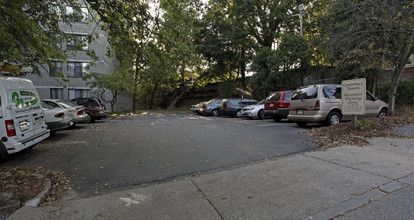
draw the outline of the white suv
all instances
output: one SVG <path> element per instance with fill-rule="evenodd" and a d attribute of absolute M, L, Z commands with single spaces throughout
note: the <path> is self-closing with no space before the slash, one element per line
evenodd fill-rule
<path fill-rule="evenodd" d="M 353 119 L 351 115 L 342 115 L 341 106 L 341 85 L 329 84 L 321 84 L 319 85 L 311 85 L 302 87 L 296 90 L 291 99 L 288 119 L 295 122 L 300 126 L 305 126 L 309 123 L 322 123 L 326 125 L 331 125 L 338 124 L 342 121 Z M 388 112 L 388 105 L 384 102 L 375 97 L 368 92 L 366 93 L 366 114 L 358 117 L 361 118 L 365 118 L 382 116 L 386 116 Z"/>

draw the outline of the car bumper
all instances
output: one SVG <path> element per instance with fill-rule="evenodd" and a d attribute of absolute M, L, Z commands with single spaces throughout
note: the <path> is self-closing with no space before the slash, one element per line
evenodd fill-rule
<path fill-rule="evenodd" d="M 276 110 L 265 110 L 265 115 L 270 116 L 286 117 L 287 117 L 289 113 L 289 109 L 285 108 L 287 109 L 280 109 L 280 108 Z"/>
<path fill-rule="evenodd" d="M 69 127 L 74 124 L 73 123 L 70 119 L 58 122 L 54 122 L 46 123 L 48 127 L 49 130 L 53 132 L 54 131 L 56 131 L 64 129 Z"/>
<path fill-rule="evenodd" d="M 288 120 L 293 121 L 300 121 L 316 123 L 321 122 L 325 120 L 325 116 L 324 118 L 323 116 L 318 114 L 314 115 L 298 115 L 295 113 L 290 113 L 288 116 Z"/>
<path fill-rule="evenodd" d="M 82 123 L 87 123 L 89 120 L 89 115 L 85 114 L 83 115 L 77 115 L 77 116 L 72 118 L 72 122 L 75 124 Z"/>
<path fill-rule="evenodd" d="M 8 154 L 10 154 L 18 152 L 34 145 L 49 137 L 50 135 L 50 131 L 48 130 L 46 130 L 34 136 L 21 141 L 12 143 L 13 140 L 10 140 L 8 144 L 8 142 L 4 142 L 4 144 L 7 150 Z"/>

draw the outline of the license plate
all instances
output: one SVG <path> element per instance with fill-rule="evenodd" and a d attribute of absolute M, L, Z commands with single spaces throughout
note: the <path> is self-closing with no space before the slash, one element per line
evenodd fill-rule
<path fill-rule="evenodd" d="M 19 125 L 21 132 L 28 130 L 29 130 L 29 124 L 26 122 L 24 123 L 19 124 Z"/>
<path fill-rule="evenodd" d="M 272 103 L 271 102 L 269 106 L 272 107 L 275 105 Z"/>
<path fill-rule="evenodd" d="M 304 114 L 303 110 L 297 110 L 296 114 L 299 115 L 303 115 Z"/>

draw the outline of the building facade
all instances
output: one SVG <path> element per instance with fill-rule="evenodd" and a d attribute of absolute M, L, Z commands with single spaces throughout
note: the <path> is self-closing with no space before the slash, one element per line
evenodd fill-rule
<path fill-rule="evenodd" d="M 116 59 L 106 56 L 107 48 L 110 47 L 107 37 L 107 33 L 101 29 L 100 24 L 97 24 L 89 12 L 88 8 L 84 5 L 81 9 L 80 16 L 76 16 L 71 25 L 60 23 L 61 30 L 67 34 L 73 35 L 73 41 L 62 41 L 59 47 L 67 52 L 68 56 L 67 61 L 52 60 L 53 65 L 42 65 L 41 71 L 41 75 L 29 74 L 26 77 L 32 80 L 39 94 L 40 98 L 52 98 L 68 100 L 80 97 L 98 97 L 110 112 L 119 111 L 130 111 L 132 108 L 132 95 L 126 93 L 119 95 L 117 103 L 113 110 L 105 100 L 110 100 L 113 94 L 109 91 L 104 92 L 101 98 L 102 91 L 96 88 L 92 88 L 81 78 L 86 74 L 93 72 L 104 74 L 109 74 L 119 68 L 119 63 Z M 88 50 L 94 52 L 98 60 L 94 62 L 91 57 L 87 55 Z M 64 11 L 59 13 L 75 13 L 72 7 L 66 6 Z M 87 38 L 91 33 L 96 36 L 94 41 L 88 44 Z M 74 48 L 81 49 L 75 51 Z"/>

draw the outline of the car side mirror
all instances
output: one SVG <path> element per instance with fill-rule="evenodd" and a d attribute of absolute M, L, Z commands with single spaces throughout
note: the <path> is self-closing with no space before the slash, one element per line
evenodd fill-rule
<path fill-rule="evenodd" d="M 380 99 L 378 97 L 374 97 L 374 101 L 376 101 Z"/>

